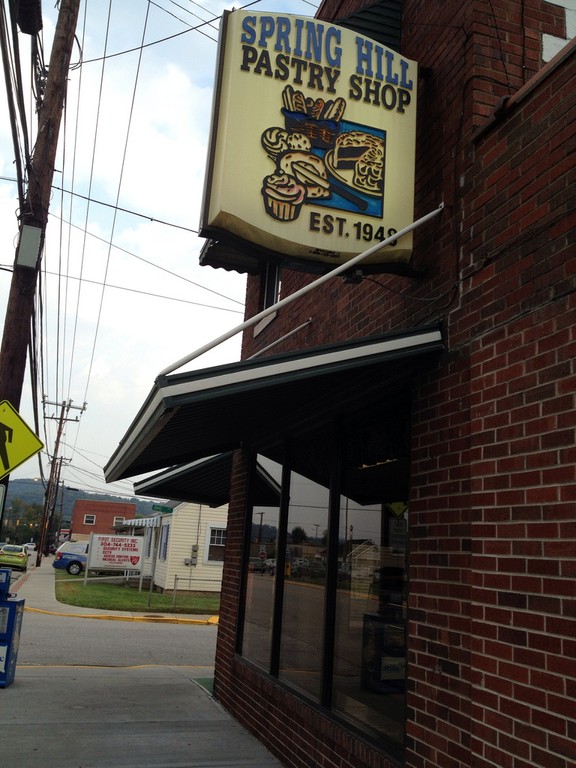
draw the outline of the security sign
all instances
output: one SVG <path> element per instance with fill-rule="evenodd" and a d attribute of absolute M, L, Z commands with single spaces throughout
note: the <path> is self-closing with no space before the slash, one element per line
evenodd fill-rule
<path fill-rule="evenodd" d="M 35 454 L 42 450 L 43 444 L 37 436 L 23 420 L 13 406 L 7 401 L 1 401 L 0 406 L 0 478 L 7 475 Z"/>

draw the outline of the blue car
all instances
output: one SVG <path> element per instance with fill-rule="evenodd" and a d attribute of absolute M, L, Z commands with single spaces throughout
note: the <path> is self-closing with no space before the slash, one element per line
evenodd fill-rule
<path fill-rule="evenodd" d="M 86 566 L 87 561 L 88 543 L 87 541 L 82 542 L 78 541 L 69 541 L 62 544 L 56 551 L 54 559 L 52 564 L 54 568 L 65 569 L 69 574 L 74 575 L 80 574 Z"/>

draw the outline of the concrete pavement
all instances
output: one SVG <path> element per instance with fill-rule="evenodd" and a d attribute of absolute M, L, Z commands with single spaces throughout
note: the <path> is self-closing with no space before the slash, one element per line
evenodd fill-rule
<path fill-rule="evenodd" d="M 2 764 L 23 764 L 28 768 L 178 768 L 280 768 L 281 764 L 213 699 L 198 677 L 199 672 L 191 666 L 178 665 L 98 666 L 54 666 L 47 664 L 17 667 L 14 682 L 0 691 L 0 722 Z M 25 622 L 35 620 L 34 614 L 40 613 L 61 616 L 68 632 L 73 631 L 74 619 L 109 621 L 142 621 L 142 614 L 126 615 L 121 612 L 94 611 L 58 603 L 54 596 L 54 572 L 48 559 L 14 582 L 11 591 L 26 599 Z M 209 623 L 212 617 L 184 616 L 178 622 Z M 155 615 L 153 619 L 172 623 L 173 616 Z M 58 643 L 58 637 L 46 637 L 46 644 Z"/>

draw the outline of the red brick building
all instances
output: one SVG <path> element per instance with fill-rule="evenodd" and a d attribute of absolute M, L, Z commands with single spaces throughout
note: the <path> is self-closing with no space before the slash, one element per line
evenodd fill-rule
<path fill-rule="evenodd" d="M 236 448 L 231 487 L 215 682 L 215 697 L 288 766 L 350 768 L 569 768 L 576 764 L 576 322 L 576 99 L 576 41 L 568 41 L 567 14 L 560 2 L 506 0 L 357 2 L 324 0 L 317 18 L 357 29 L 378 41 L 389 29 L 401 54 L 419 63 L 416 217 L 445 204 L 442 214 L 415 232 L 412 276 L 358 274 L 324 283 L 244 333 L 242 363 L 197 372 L 160 377 L 125 442 L 106 468 L 109 481 Z M 246 318 L 263 308 L 272 271 L 281 278 L 282 298 L 312 282 L 312 275 L 276 264 L 261 270 L 249 263 Z M 252 496 L 255 458 L 265 465 L 281 487 L 278 504 L 257 505 Z M 318 560 L 306 564 L 292 560 L 291 530 L 297 525 L 318 543 Z M 255 541 L 262 555 L 276 557 L 276 571 L 262 574 L 248 566 Z M 542 56 L 547 35 L 565 43 L 549 62 Z M 194 494 L 194 468 L 189 469 L 186 494 Z M 275 533 L 262 539 L 263 522 Z"/>
<path fill-rule="evenodd" d="M 88 540 L 90 533 L 101 534 L 109 534 L 115 532 L 115 525 L 121 525 L 125 519 L 133 519 L 136 515 L 136 503 L 115 502 L 86 499 L 80 499 L 75 502 L 72 512 L 70 538 L 76 540 Z"/>

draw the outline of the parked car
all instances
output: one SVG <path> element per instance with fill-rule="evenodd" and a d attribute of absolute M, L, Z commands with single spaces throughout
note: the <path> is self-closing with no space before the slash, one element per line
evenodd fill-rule
<path fill-rule="evenodd" d="M 64 543 L 56 550 L 54 559 L 52 563 L 53 567 L 59 569 L 65 569 L 69 574 L 74 575 L 80 574 L 86 566 L 88 549 L 89 542 L 69 541 Z"/>
<path fill-rule="evenodd" d="M 259 572 L 263 573 L 265 570 L 265 561 L 257 557 L 252 557 L 249 561 L 249 570 L 255 572 Z"/>
<path fill-rule="evenodd" d="M 16 569 L 26 572 L 28 564 L 28 552 L 24 545 L 9 544 L 5 543 L 0 549 L 0 566 L 10 567 Z"/>
<path fill-rule="evenodd" d="M 34 542 L 25 542 L 23 546 L 30 552 L 36 551 L 37 547 L 36 543 Z"/>

